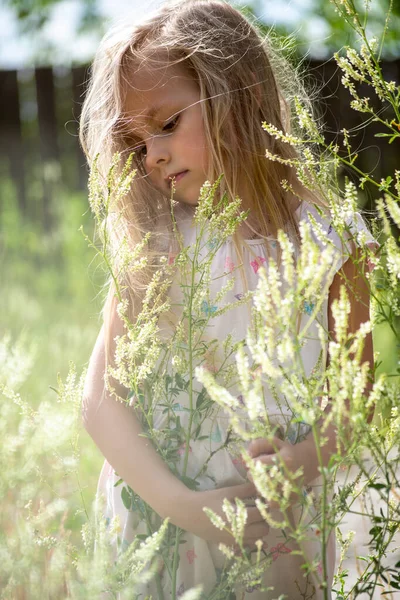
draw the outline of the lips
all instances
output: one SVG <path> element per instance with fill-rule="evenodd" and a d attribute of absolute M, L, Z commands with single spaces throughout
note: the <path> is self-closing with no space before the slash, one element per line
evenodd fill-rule
<path fill-rule="evenodd" d="M 175 184 L 176 185 L 188 172 L 188 170 L 183 170 L 185 171 L 178 172 L 170 175 L 166 178 L 167 180 L 168 185 L 171 189 L 172 183 L 173 180 Z"/>

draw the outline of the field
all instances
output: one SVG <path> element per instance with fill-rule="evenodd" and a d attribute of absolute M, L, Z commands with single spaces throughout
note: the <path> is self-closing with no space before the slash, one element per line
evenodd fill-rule
<path fill-rule="evenodd" d="M 101 321 L 104 273 L 80 231 L 81 225 L 90 236 L 93 228 L 84 194 L 70 195 L 60 192 L 57 210 L 59 226 L 47 234 L 39 226 L 23 220 L 15 207 L 11 186 L 3 185 L 3 218 L 4 224 L 0 264 L 3 296 L 0 317 L 1 383 L 7 385 L 2 400 L 0 431 L 2 437 L 1 468 L 1 486 L 2 506 L 0 544 L 0 587 L 4 589 L 2 597 L 11 599 L 60 598 L 69 595 L 72 589 L 66 582 L 73 580 L 76 561 L 83 550 L 82 528 L 90 523 L 98 475 L 103 459 L 80 423 L 80 399 L 69 364 L 76 365 L 76 381 L 87 364 Z M 392 371 L 396 368 L 397 351 L 385 329 L 375 333 L 375 344 L 383 361 L 380 370 Z M 85 597 L 86 591 L 78 588 L 72 597 Z"/>
<path fill-rule="evenodd" d="M 81 225 L 90 230 L 91 225 L 84 195 L 64 196 L 60 193 L 58 210 L 64 215 L 58 228 L 46 235 L 38 225 L 23 221 L 15 208 L 11 188 L 3 185 L 3 227 L 1 245 L 0 266 L 2 287 L 2 309 L 0 313 L 0 381 L 8 387 L 1 397 L 0 431 L 2 436 L 1 469 L 1 487 L 2 507 L 0 545 L 0 587 L 8 598 L 35 598 L 44 573 L 49 569 L 55 543 L 68 539 L 68 543 L 82 545 L 81 528 L 90 513 L 102 460 L 99 452 L 80 424 L 79 399 L 65 394 L 61 400 L 57 392 L 60 386 L 58 378 L 65 381 L 72 361 L 79 375 L 85 368 L 101 322 L 102 274 L 93 262 L 93 255 L 79 230 Z M 54 587 L 49 580 L 42 598 L 48 597 Z M 7 583 L 12 582 L 9 597 L 4 589 Z"/>

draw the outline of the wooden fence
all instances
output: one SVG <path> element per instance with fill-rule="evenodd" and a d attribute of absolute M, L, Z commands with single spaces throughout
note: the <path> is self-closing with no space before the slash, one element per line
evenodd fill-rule
<path fill-rule="evenodd" d="M 87 171 L 86 162 L 78 141 L 78 124 L 85 91 L 88 68 L 83 66 L 70 69 L 46 67 L 19 71 L 0 71 L 0 176 L 10 177 L 14 183 L 20 213 L 34 219 L 40 219 L 47 229 L 52 225 L 52 201 L 61 188 L 73 191 L 86 189 Z"/>
<path fill-rule="evenodd" d="M 20 212 L 30 218 L 39 218 L 47 228 L 51 227 L 52 215 L 51 205 L 60 186 L 71 191 L 85 189 L 88 171 L 78 141 L 78 123 L 89 69 L 85 66 L 70 69 L 50 67 L 19 71 L 0 71 L 0 176 L 10 178 L 14 183 Z M 360 149 L 358 161 L 359 166 L 379 180 L 399 167 L 400 152 L 397 143 L 389 146 L 384 138 L 375 138 L 374 134 L 380 130 L 375 123 L 366 130 L 360 127 L 365 117 L 350 109 L 350 96 L 340 83 L 340 73 L 334 61 L 320 62 L 309 62 L 308 69 L 310 79 L 319 89 L 319 113 L 326 128 L 327 140 L 338 139 L 337 132 L 343 127 L 354 132 L 353 147 Z M 384 73 L 388 80 L 400 81 L 400 60 L 382 64 Z M 372 97 L 371 90 L 367 90 L 366 95 Z M 374 194 L 372 190 L 370 200 L 372 204 Z"/>

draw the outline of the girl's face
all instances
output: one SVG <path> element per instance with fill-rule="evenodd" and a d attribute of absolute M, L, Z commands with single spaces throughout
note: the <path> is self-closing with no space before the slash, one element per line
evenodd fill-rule
<path fill-rule="evenodd" d="M 124 107 L 130 135 L 134 140 L 133 144 L 136 154 L 153 186 L 170 199 L 172 193 L 171 186 L 173 180 L 175 187 L 174 199 L 193 206 L 197 204 L 200 190 L 207 178 L 208 164 L 208 154 L 201 108 L 199 87 L 181 65 L 172 65 L 150 70 L 144 67 L 136 71 L 131 80 Z"/>

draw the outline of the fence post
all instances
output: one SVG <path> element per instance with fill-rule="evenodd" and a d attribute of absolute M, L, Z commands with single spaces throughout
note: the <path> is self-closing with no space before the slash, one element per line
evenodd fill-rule
<path fill-rule="evenodd" d="M 77 122 L 79 123 L 83 101 L 86 93 L 87 72 L 88 70 L 86 66 L 72 68 L 72 91 L 73 111 L 73 115 Z M 78 184 L 80 189 L 86 190 L 88 177 L 86 163 L 86 159 L 78 140 L 76 146 Z"/>
<path fill-rule="evenodd" d="M 51 67 L 44 68 L 35 68 L 35 75 L 37 98 L 38 117 L 40 144 L 40 150 L 43 163 L 43 223 L 46 230 L 50 230 L 52 221 L 51 210 L 51 204 L 53 193 L 54 184 L 58 178 L 59 160 L 59 150 L 57 136 L 56 109 L 55 104 L 55 92 L 53 76 L 53 71 Z"/>
<path fill-rule="evenodd" d="M 0 71 L 0 155 L 1 159 L 4 163 L 9 165 L 9 172 L 14 183 L 17 193 L 17 198 L 20 214 L 26 216 L 27 207 L 26 194 L 24 160 L 24 151 L 22 137 L 22 131 L 20 113 L 20 100 L 19 95 L 17 71 L 12 70 L 8 71 Z"/>

